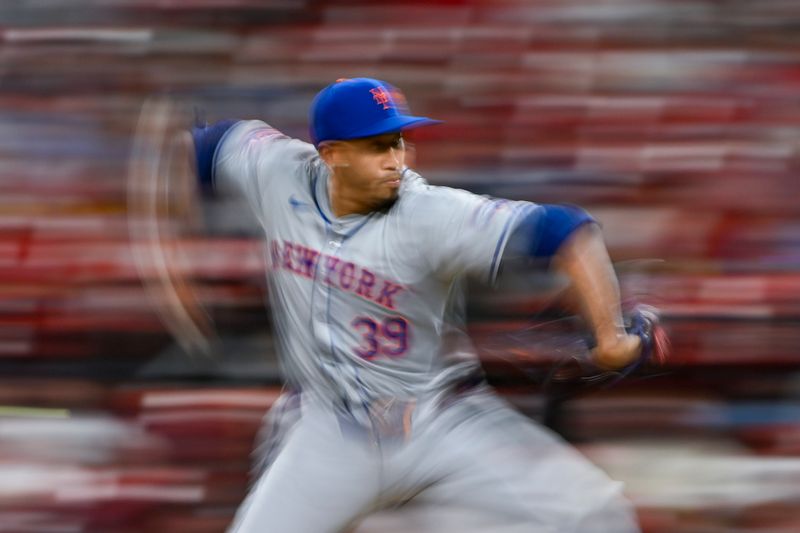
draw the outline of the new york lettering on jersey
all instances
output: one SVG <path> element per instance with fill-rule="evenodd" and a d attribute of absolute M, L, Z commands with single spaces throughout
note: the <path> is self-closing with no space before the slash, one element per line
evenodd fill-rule
<path fill-rule="evenodd" d="M 406 287 L 351 261 L 345 261 L 338 257 L 325 254 L 306 246 L 285 240 L 273 239 L 270 244 L 271 269 L 282 270 L 313 280 L 316 274 L 325 285 L 350 293 L 392 311 L 397 310 L 397 299 L 406 291 Z"/>

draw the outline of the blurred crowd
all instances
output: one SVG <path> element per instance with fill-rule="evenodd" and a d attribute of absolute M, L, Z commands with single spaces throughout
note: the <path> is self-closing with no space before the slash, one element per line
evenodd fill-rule
<path fill-rule="evenodd" d="M 263 415 L 281 389 L 271 338 L 259 235 L 224 205 L 206 199 L 203 212 L 208 229 L 176 239 L 180 267 L 219 332 L 209 355 L 186 354 L 166 330 L 140 275 L 141 242 L 127 201 L 129 158 L 141 105 L 151 95 L 170 94 L 198 104 L 209 121 L 228 117 L 262 118 L 292 136 L 308 139 L 306 111 L 315 92 L 339 77 L 371 76 L 402 86 L 415 113 L 445 120 L 443 125 L 413 133 L 415 167 L 432 182 L 508 198 L 583 205 L 601 222 L 628 306 L 642 301 L 659 307 L 672 341 L 672 358 L 662 372 L 605 389 L 569 384 L 566 391 L 546 386 L 553 359 L 575 345 L 573 321 L 559 310 L 561 291 L 552 279 L 528 290 L 475 291 L 470 329 L 493 383 L 523 411 L 555 428 L 626 485 L 646 533 L 787 532 L 800 530 L 800 104 L 800 2 L 783 0 L 450 0 L 438 2 L 298 0 L 18 0 L 0 6 L 0 532 L 223 532 L 247 487 L 250 447 Z"/>

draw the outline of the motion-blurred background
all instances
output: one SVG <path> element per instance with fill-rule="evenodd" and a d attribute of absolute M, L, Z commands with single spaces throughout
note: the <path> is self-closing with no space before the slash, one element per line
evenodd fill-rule
<path fill-rule="evenodd" d="M 181 239 L 181 266 L 221 332 L 212 357 L 187 356 L 167 333 L 139 279 L 126 202 L 126 174 L 137 117 L 146 96 L 167 92 L 206 103 L 208 118 L 263 118 L 290 135 L 307 139 L 306 111 L 315 92 L 339 77 L 372 76 L 402 87 L 414 112 L 444 119 L 447 124 L 415 134 L 417 169 L 431 181 L 502 197 L 581 204 L 601 220 L 627 299 L 659 305 L 672 338 L 673 356 L 662 375 L 628 381 L 612 389 L 573 391 L 568 397 L 541 386 L 552 350 L 553 299 L 533 293 L 483 294 L 473 304 L 472 332 L 495 386 L 529 415 L 550 424 L 626 485 L 646 532 L 792 532 L 800 530 L 800 71 L 800 2 L 793 0 L 452 0 L 439 2 L 291 0 L 15 0 L 0 2 L 0 532 L 223 532 L 246 489 L 250 447 L 263 413 L 280 391 L 273 353 L 258 237 L 221 206 L 207 202 L 205 217 L 215 230 Z"/>

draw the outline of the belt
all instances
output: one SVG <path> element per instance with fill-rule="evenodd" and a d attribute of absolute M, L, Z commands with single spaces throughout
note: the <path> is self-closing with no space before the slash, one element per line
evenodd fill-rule
<path fill-rule="evenodd" d="M 378 398 L 364 405 L 363 408 L 368 420 L 364 422 L 358 420 L 352 412 L 345 412 L 335 409 L 341 430 L 347 434 L 370 437 L 373 442 L 405 442 L 410 438 L 412 430 L 412 417 L 417 404 L 416 400 L 403 400 L 395 398 Z"/>
<path fill-rule="evenodd" d="M 402 399 L 391 397 L 379 397 L 361 405 L 359 411 L 367 416 L 360 419 L 349 409 L 343 410 L 335 409 L 341 429 L 345 432 L 352 434 L 369 436 L 374 441 L 386 441 L 403 442 L 408 441 L 412 433 L 412 421 L 419 404 L 416 399 Z M 457 402 L 459 398 L 485 384 L 485 374 L 481 371 L 476 371 L 464 376 L 439 393 L 430 405 L 436 410 L 442 410 Z"/>

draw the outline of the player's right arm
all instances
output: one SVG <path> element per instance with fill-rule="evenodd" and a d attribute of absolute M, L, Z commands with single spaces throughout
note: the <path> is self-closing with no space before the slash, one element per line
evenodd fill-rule
<path fill-rule="evenodd" d="M 203 191 L 214 194 L 215 190 L 215 182 L 214 161 L 222 140 L 230 130 L 238 124 L 240 120 L 228 119 L 209 125 L 197 125 L 192 128 L 191 133 L 194 151 L 194 159 L 198 182 Z"/>
<path fill-rule="evenodd" d="M 280 167 L 289 159 L 292 144 L 303 144 L 284 135 L 278 130 L 259 120 L 224 120 L 211 125 L 195 126 L 191 132 L 194 148 L 197 179 L 202 190 L 213 195 L 236 195 L 246 199 L 255 214 L 263 224 L 264 200 L 266 190 L 274 176 L 282 174 Z"/>

